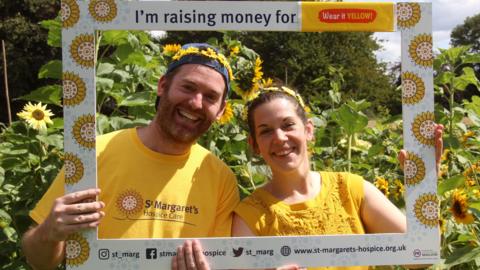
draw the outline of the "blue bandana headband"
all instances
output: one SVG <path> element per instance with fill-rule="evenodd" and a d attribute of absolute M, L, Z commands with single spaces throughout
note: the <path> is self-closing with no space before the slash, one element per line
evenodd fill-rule
<path fill-rule="evenodd" d="M 171 72 L 178 67 L 184 64 L 198 64 L 210 67 L 212 68 L 221 74 L 225 81 L 227 93 L 226 93 L 225 97 L 229 95 L 230 89 L 230 82 L 233 78 L 233 76 L 231 68 L 226 57 L 222 54 L 215 48 L 205 43 L 190 43 L 182 46 L 180 50 L 172 57 L 172 62 L 168 66 L 166 73 L 167 74 Z"/>

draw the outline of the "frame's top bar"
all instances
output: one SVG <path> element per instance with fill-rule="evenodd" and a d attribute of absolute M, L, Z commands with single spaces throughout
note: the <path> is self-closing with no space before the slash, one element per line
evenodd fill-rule
<path fill-rule="evenodd" d="M 354 31 L 387 32 L 394 31 L 395 18 L 394 13 L 394 3 L 390 3 L 314 2 L 275 2 L 241 1 L 166 1 L 162 2 L 152 1 L 129 1 L 118 3 L 111 1 L 112 6 L 96 15 L 97 11 L 89 6 L 83 9 L 89 12 L 94 24 L 90 23 L 84 27 L 92 27 L 97 29 L 128 29 L 149 30 L 153 29 L 170 30 L 198 30 L 202 31 L 219 30 L 272 31 L 297 31 L 310 32 L 333 31 Z M 87 5 L 87 3 L 79 2 L 79 5 Z"/>

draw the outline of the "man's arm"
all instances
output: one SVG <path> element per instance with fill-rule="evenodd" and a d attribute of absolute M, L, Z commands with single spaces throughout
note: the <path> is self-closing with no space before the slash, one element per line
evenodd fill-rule
<path fill-rule="evenodd" d="M 71 193 L 56 199 L 48 216 L 43 222 L 27 231 L 24 235 L 22 241 L 22 247 L 28 262 L 34 269 L 54 269 L 57 265 L 61 263 L 64 257 L 64 247 L 66 238 L 71 234 L 82 229 L 98 227 L 100 220 L 105 214 L 100 210 L 104 207 L 104 203 L 95 201 L 96 197 L 101 191 L 98 189 L 89 189 L 87 190 Z"/>

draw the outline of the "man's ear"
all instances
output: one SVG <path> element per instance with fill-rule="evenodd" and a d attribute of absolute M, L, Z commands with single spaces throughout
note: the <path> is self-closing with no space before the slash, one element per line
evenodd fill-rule
<path fill-rule="evenodd" d="M 314 125 L 311 119 L 308 119 L 306 125 L 305 123 L 305 128 L 306 136 L 308 141 L 313 141 L 314 139 Z"/>
<path fill-rule="evenodd" d="M 166 88 L 166 77 L 164 76 L 162 76 L 159 80 L 157 84 L 157 96 L 161 97 L 164 92 L 165 94 Z"/>
<path fill-rule="evenodd" d="M 258 148 L 258 146 L 251 135 L 249 135 L 248 138 L 248 143 L 250 146 L 252 150 L 255 154 L 260 154 L 260 152 Z"/>
<path fill-rule="evenodd" d="M 223 100 L 221 106 L 220 110 L 219 111 L 216 116 L 216 120 L 219 120 L 223 115 L 225 111 L 227 101 L 225 100 Z"/>

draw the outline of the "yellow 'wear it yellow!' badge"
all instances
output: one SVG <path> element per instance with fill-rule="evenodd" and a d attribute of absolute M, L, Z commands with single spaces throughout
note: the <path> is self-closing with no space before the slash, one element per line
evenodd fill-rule
<path fill-rule="evenodd" d="M 381 31 L 385 32 L 394 31 L 394 3 L 343 3 L 301 2 L 301 10 L 302 32 L 331 31 L 361 31 L 374 32 Z"/>

